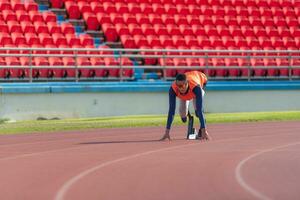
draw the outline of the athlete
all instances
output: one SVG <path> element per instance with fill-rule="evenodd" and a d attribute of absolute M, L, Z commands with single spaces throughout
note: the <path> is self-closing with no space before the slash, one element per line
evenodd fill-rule
<path fill-rule="evenodd" d="M 199 119 L 200 123 L 200 128 L 198 134 L 198 138 L 201 140 L 209 140 L 210 138 L 206 128 L 205 120 L 203 110 L 203 102 L 204 90 L 207 82 L 207 78 L 205 74 L 201 72 L 195 71 L 190 71 L 192 72 L 187 72 L 183 74 L 178 74 L 175 81 L 172 84 L 169 90 L 169 107 L 167 123 L 165 133 L 161 139 L 162 140 L 167 140 L 165 139 L 171 140 L 170 135 L 170 131 L 171 127 L 174 117 L 176 105 L 176 97 L 178 97 L 180 101 L 179 112 L 182 121 L 185 123 L 189 114 L 188 109 L 189 103 L 192 99 L 196 115 Z"/>

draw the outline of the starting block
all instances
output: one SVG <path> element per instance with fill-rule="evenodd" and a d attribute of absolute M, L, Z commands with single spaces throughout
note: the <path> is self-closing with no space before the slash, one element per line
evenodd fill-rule
<path fill-rule="evenodd" d="M 194 123 L 194 117 L 188 113 L 188 124 L 187 135 L 187 139 L 189 140 L 193 140 L 198 139 L 198 134 L 195 128 L 193 127 Z"/>

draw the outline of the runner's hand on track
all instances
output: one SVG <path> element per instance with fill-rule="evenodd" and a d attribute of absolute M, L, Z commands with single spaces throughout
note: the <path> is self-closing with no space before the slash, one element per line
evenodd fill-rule
<path fill-rule="evenodd" d="M 161 141 L 163 141 L 167 139 L 170 141 L 171 140 L 169 132 L 170 132 L 170 129 L 166 129 L 165 134 L 163 136 L 160 140 Z"/>
<path fill-rule="evenodd" d="M 201 137 L 198 139 L 203 140 L 211 140 L 211 138 L 206 129 L 207 128 L 203 128 L 199 131 L 201 131 Z"/>

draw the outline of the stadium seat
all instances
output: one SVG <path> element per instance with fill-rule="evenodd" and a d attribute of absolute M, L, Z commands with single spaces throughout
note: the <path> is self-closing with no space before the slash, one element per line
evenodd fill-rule
<path fill-rule="evenodd" d="M 45 23 L 52 22 L 56 22 L 57 21 L 57 17 L 56 16 L 53 12 L 47 11 L 42 13 L 43 17 Z"/>
<path fill-rule="evenodd" d="M 135 15 L 128 13 L 124 13 L 123 15 L 123 19 L 124 23 L 128 25 L 131 24 L 141 24 L 139 23 L 138 23 Z"/>
<path fill-rule="evenodd" d="M 18 45 L 22 44 L 26 44 L 26 40 L 22 33 L 15 32 L 17 33 L 12 33 L 11 35 L 13 43 L 13 44 Z"/>
<path fill-rule="evenodd" d="M 48 27 L 45 23 L 40 21 L 37 21 L 33 23 L 33 24 L 35 28 L 35 32 L 39 34 L 40 33 L 48 33 Z"/>
<path fill-rule="evenodd" d="M 0 3 L 0 7 L 1 11 L 8 10 L 12 10 L 12 7 L 10 2 L 8 1 L 1 1 Z"/>
<path fill-rule="evenodd" d="M 26 0 L 24 3 L 26 11 L 30 11 L 34 10 L 37 11 L 38 9 L 38 4 L 33 0 Z"/>
<path fill-rule="evenodd" d="M 68 22 L 64 22 L 60 24 L 61 28 L 61 32 L 64 34 L 75 34 L 75 31 L 74 26 L 70 23 Z"/>
<path fill-rule="evenodd" d="M 49 34 L 60 33 L 61 33 L 61 27 L 56 23 L 58 22 L 51 22 L 51 21 L 47 23 L 48 29 Z"/>
<path fill-rule="evenodd" d="M 8 22 L 6 21 L 17 21 L 17 18 L 15 12 L 14 12 L 11 10 L 2 10 L 2 16 L 4 20 L 4 21 Z"/>
<path fill-rule="evenodd" d="M 29 15 L 31 22 L 42 22 L 44 21 L 43 16 L 41 13 L 35 10 L 31 10 L 27 13 L 29 13 Z"/>
<path fill-rule="evenodd" d="M 113 24 L 109 23 L 103 23 L 102 25 L 102 29 L 104 33 L 106 40 L 106 41 L 110 42 L 114 42 L 118 40 L 118 34 L 116 31 L 116 27 Z M 120 34 L 122 33 L 120 32 L 118 33 Z M 129 33 L 128 31 L 127 34 Z M 122 23 L 121 25 L 123 25 Z"/>
<path fill-rule="evenodd" d="M 0 20 L 0 29 L 2 33 L 8 33 L 9 32 L 8 27 L 6 23 Z"/>
<path fill-rule="evenodd" d="M 30 18 L 28 12 L 23 10 L 17 10 L 16 13 L 17 20 L 21 23 L 21 22 L 26 21 L 30 21 Z"/>
<path fill-rule="evenodd" d="M 87 30 L 98 30 L 100 26 L 98 22 L 97 17 L 94 13 L 90 12 L 87 12 L 83 13 L 83 18 L 85 21 L 87 26 Z"/>
<path fill-rule="evenodd" d="M 22 33 L 22 29 L 20 25 L 17 21 L 8 21 L 7 24 L 9 32 L 11 33 L 15 32 Z"/>
<path fill-rule="evenodd" d="M 0 31 L 0 45 L 10 44 L 14 44 L 13 43 L 11 36 L 7 33 L 5 32 L 1 33 Z"/>
<path fill-rule="evenodd" d="M 115 59 L 110 57 L 106 57 L 105 59 L 104 57 L 104 61 L 106 68 L 107 66 L 108 72 L 110 77 L 118 77 L 120 76 L 119 71 L 119 69 L 117 68 L 110 68 L 110 66 L 119 66 L 119 64 Z"/>
<path fill-rule="evenodd" d="M 79 1 L 77 4 L 79 9 L 81 13 L 89 12 L 93 12 L 91 7 L 88 2 L 84 1 Z"/>
<path fill-rule="evenodd" d="M 58 8 L 58 9 L 63 7 L 63 5 L 64 1 L 58 0 L 50 0 L 51 7 L 54 8 Z"/>
<path fill-rule="evenodd" d="M 67 41 L 64 35 L 60 33 L 54 33 L 53 35 L 52 33 L 53 40 L 55 45 L 59 47 L 61 45 L 67 45 Z"/>
<path fill-rule="evenodd" d="M 71 1 L 65 1 L 65 7 L 68 13 L 69 18 L 72 19 L 79 19 L 81 16 L 78 5 L 75 2 Z"/>
<path fill-rule="evenodd" d="M 48 33 L 44 33 L 42 32 L 38 34 L 38 36 L 40 39 L 40 44 L 45 45 L 43 46 L 54 44 L 53 39 Z"/>
<path fill-rule="evenodd" d="M 80 45 L 80 39 L 75 36 L 77 35 L 73 34 L 66 34 L 65 37 L 67 41 L 67 44 L 71 47 L 73 47 L 75 45 Z"/>
<path fill-rule="evenodd" d="M 92 45 L 94 44 L 94 40 L 90 35 L 86 34 L 81 34 L 80 36 L 79 34 L 80 43 L 81 45 L 87 47 L 85 46 Z"/>

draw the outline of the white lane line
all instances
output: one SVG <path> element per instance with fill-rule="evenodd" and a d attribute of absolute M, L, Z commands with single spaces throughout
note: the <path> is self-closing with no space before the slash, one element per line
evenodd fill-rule
<path fill-rule="evenodd" d="M 88 175 L 93 172 L 98 170 L 109 165 L 128 160 L 139 157 L 152 154 L 155 153 L 165 151 L 179 148 L 183 147 L 197 145 L 201 143 L 194 143 L 192 144 L 188 144 L 173 146 L 174 147 L 163 148 L 156 150 L 148 151 L 141 153 L 136 154 L 124 157 L 114 160 L 105 162 L 101 164 L 91 168 L 82 172 L 70 179 L 66 182 L 63 185 L 58 191 L 55 197 L 55 200 L 64 200 L 64 198 L 70 188 L 77 182 L 84 177 Z"/>
<path fill-rule="evenodd" d="M 261 192 L 250 186 L 245 180 L 242 175 L 242 169 L 245 165 L 246 163 L 252 159 L 254 159 L 259 156 L 266 153 L 279 149 L 288 147 L 300 144 L 300 142 L 294 142 L 296 143 L 291 143 L 284 145 L 279 146 L 272 148 L 260 151 L 251 155 L 240 161 L 235 169 L 235 177 L 238 182 L 240 186 L 250 193 L 252 195 L 257 198 L 261 200 L 270 200 L 272 199 Z"/>
<path fill-rule="evenodd" d="M 57 193 L 54 200 L 64 200 L 65 197 L 67 193 L 73 185 L 81 179 L 90 174 L 100 169 L 113 164 L 124 161 L 132 159 L 139 157 L 156 153 L 169 150 L 177 149 L 183 147 L 198 145 L 203 143 L 199 141 L 199 142 L 191 144 L 178 145 L 173 147 L 164 148 L 156 150 L 149 151 L 124 157 L 118 159 L 105 162 L 86 170 L 73 177 L 64 183 Z M 208 142 L 211 143 L 215 143 L 227 141 L 232 141 L 251 138 L 262 137 L 266 137 L 265 135 L 262 135 L 258 136 L 249 136 L 237 138 L 233 138 L 220 140 Z"/>

